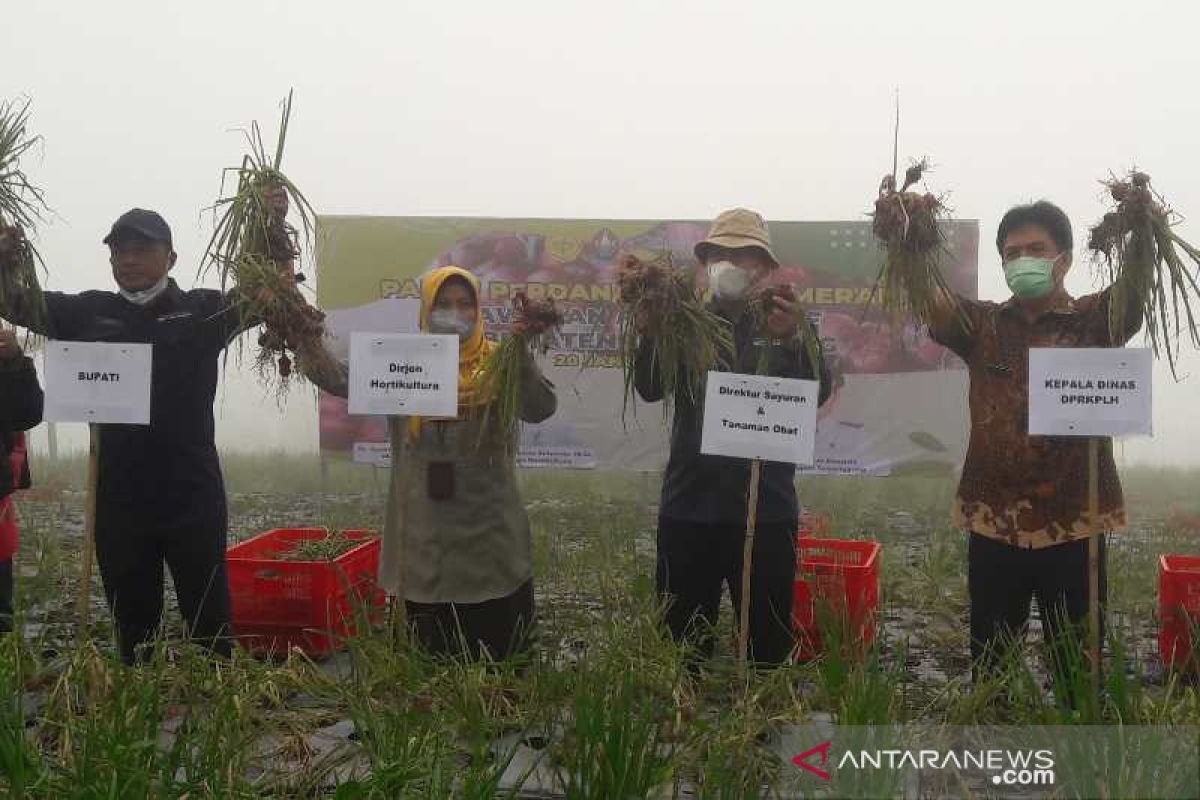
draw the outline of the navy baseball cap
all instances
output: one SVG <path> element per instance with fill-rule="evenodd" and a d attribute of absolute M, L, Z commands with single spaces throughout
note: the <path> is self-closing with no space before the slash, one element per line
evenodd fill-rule
<path fill-rule="evenodd" d="M 120 216 L 113 224 L 109 233 L 103 240 L 103 244 L 109 245 L 123 232 L 133 233 L 154 241 L 162 242 L 172 247 L 172 236 L 170 228 L 161 215 L 154 211 L 138 208 L 134 208 Z"/>

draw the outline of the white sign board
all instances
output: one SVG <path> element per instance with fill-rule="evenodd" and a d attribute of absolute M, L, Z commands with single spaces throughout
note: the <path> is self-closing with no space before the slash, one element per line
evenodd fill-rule
<path fill-rule="evenodd" d="M 368 464 L 381 467 L 387 467 L 391 465 L 390 444 L 386 442 L 355 442 L 353 446 L 353 461 L 357 463 Z"/>
<path fill-rule="evenodd" d="M 150 419 L 152 345 L 142 343 L 107 343 L 50 341 L 45 352 L 45 395 L 44 418 L 48 421 L 129 424 L 149 425 Z"/>
<path fill-rule="evenodd" d="M 350 338 L 353 332 L 384 333 L 419 333 L 419 316 L 421 303 L 419 299 L 384 298 L 364 305 L 345 309 L 332 309 L 325 312 L 325 346 L 339 361 L 346 362 L 349 357 Z"/>
<path fill-rule="evenodd" d="M 1029 356 L 1029 434 L 1062 436 L 1152 435 L 1152 353 L 1146 348 L 1030 348 Z"/>
<path fill-rule="evenodd" d="M 453 418 L 457 416 L 458 336 L 406 334 L 377 334 L 354 332 L 351 336 L 350 354 L 348 412 L 357 415 L 429 416 Z"/>
<path fill-rule="evenodd" d="M 709 371 L 707 378 L 701 448 L 701 453 L 790 463 L 811 466 L 813 462 L 819 387 L 818 381 L 778 378 Z"/>

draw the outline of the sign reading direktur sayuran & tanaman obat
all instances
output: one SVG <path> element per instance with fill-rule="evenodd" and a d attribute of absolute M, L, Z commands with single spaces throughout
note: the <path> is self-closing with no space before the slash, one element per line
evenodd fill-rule
<path fill-rule="evenodd" d="M 701 453 L 810 465 L 813 461 L 819 385 L 817 381 L 776 378 L 710 371 L 707 378 L 702 433 Z"/>

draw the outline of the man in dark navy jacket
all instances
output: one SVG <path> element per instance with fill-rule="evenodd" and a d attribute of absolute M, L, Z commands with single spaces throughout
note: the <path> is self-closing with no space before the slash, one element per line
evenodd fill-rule
<path fill-rule="evenodd" d="M 176 262 L 170 229 L 159 213 L 136 208 L 119 217 L 105 239 L 118 292 L 88 291 L 76 295 L 47 291 L 44 323 L 19 303 L 2 311 L 4 317 L 61 341 L 152 343 L 151 424 L 147 425 L 101 424 L 96 523 L 96 552 L 106 596 L 115 621 L 122 658 L 132 664 L 141 645 L 155 638 L 162 617 L 164 564 L 169 567 L 190 637 L 224 655 L 230 654 L 230 604 L 225 562 L 227 526 L 226 499 L 214 436 L 213 406 L 220 353 L 242 329 L 236 310 L 222 292 L 205 289 L 181 290 L 168 274 Z"/>
<path fill-rule="evenodd" d="M 716 625 L 723 584 L 728 585 L 734 607 L 739 607 L 750 472 L 749 460 L 700 454 L 703 408 L 682 394 L 675 397 L 669 459 L 663 480 L 657 543 L 656 586 L 667 606 L 666 622 L 674 638 L 696 644 L 703 656 L 712 650 L 711 628 Z M 770 376 L 820 380 L 819 403 L 824 404 L 833 389 L 828 369 L 818 350 L 818 364 L 811 364 L 801 338 L 800 304 L 780 299 L 766 321 L 766 331 L 755 330 L 752 318 L 744 313 L 750 287 L 763 281 L 779 264 L 771 249 L 767 224 L 756 212 L 736 208 L 717 217 L 707 239 L 695 246 L 696 257 L 707 270 L 713 294 L 712 310 L 733 324 L 735 352 L 726 354 L 717 370 L 755 374 L 763 348 Z M 793 644 L 791 613 L 795 567 L 795 538 L 799 516 L 792 463 L 763 463 L 752 562 L 749 637 L 751 659 L 763 665 L 781 664 L 789 657 Z M 651 325 L 645 319 L 637 326 L 644 332 L 635 362 L 635 389 L 649 403 L 663 399 L 663 385 L 652 351 Z"/>

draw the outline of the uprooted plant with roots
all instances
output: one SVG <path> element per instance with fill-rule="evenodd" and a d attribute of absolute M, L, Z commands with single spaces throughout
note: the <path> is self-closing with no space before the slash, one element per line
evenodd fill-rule
<path fill-rule="evenodd" d="M 273 152 L 268 151 L 257 122 L 245 133 L 251 150 L 243 158 L 241 165 L 225 170 L 222 187 L 231 176 L 236 178 L 234 192 L 218 200 L 213 209 L 220 214 L 206 253 L 203 271 L 218 270 L 223 290 L 234 292 L 236 311 L 244 327 L 261 324 L 265 327 L 258 339 L 257 366 L 264 383 L 278 379 L 280 391 L 285 390 L 293 371 L 294 356 L 302 348 L 311 353 L 323 352 L 321 348 L 304 346 L 319 341 L 324 333 L 324 314 L 306 302 L 298 287 L 305 277 L 294 268 L 300 253 L 300 233 L 286 221 L 292 205 L 298 212 L 305 241 L 311 241 L 314 214 L 310 205 L 292 181 L 280 170 L 291 110 L 292 94 L 284 102 L 278 138 Z"/>
<path fill-rule="evenodd" d="M 511 444 L 519 421 L 524 366 L 534 352 L 545 353 L 549 346 L 548 336 L 559 329 L 564 319 L 552 300 L 532 300 L 523 292 L 517 292 L 513 299 L 513 324 L 510 332 L 487 357 L 481 372 L 481 384 L 489 401 L 487 413 L 480 435 L 493 427 Z"/>
<path fill-rule="evenodd" d="M 38 269 L 41 259 L 29 235 L 46 210 L 42 192 L 29 181 L 20 164 L 22 157 L 41 139 L 28 133 L 29 100 L 22 103 L 0 102 L 0 305 L 10 309 L 17 303 L 21 304 L 26 317 L 35 326 L 45 319 L 44 299 L 38 277 Z"/>
<path fill-rule="evenodd" d="M 767 336 L 767 320 L 780 303 L 797 304 L 799 300 L 793 285 L 773 285 L 763 287 L 753 295 L 747 307 L 747 312 L 752 317 L 754 330 L 762 335 Z M 809 364 L 814 370 L 818 370 L 821 363 L 821 346 L 819 333 L 802 308 L 797 322 L 799 328 L 798 332 L 804 352 Z M 768 375 L 769 347 L 759 349 L 759 361 L 756 367 L 757 374 Z"/>
<path fill-rule="evenodd" d="M 896 173 L 885 175 L 881 182 L 872 217 L 874 235 L 884 250 L 884 259 L 871 294 L 871 302 L 878 301 L 891 322 L 898 327 L 910 316 L 926 324 L 933 320 L 938 309 L 946 303 L 952 303 L 961 321 L 969 325 L 941 271 L 939 263 L 947 251 L 945 240 L 946 205 L 938 195 L 909 190 L 919 183 L 930 166 L 926 158 L 908 167 L 898 188 Z"/>
<path fill-rule="evenodd" d="M 1113 176 L 1102 182 L 1114 206 L 1090 229 L 1088 245 L 1102 275 L 1112 286 L 1109 308 L 1109 329 L 1116 342 L 1129 327 L 1128 315 L 1131 309 L 1139 309 L 1154 353 L 1158 356 L 1165 353 L 1173 375 L 1176 369 L 1180 338 L 1185 337 L 1195 346 L 1200 346 L 1200 333 L 1197 329 L 1193 305 L 1200 296 L 1200 287 L 1193 272 L 1200 268 L 1200 251 L 1179 236 L 1173 229 L 1180 218 L 1151 186 L 1150 175 L 1133 170 L 1123 178 Z"/>
<path fill-rule="evenodd" d="M 675 267 L 669 253 L 652 261 L 645 261 L 633 255 L 624 255 L 619 262 L 618 285 L 621 313 L 619 343 L 625 382 L 624 400 L 626 409 L 634 389 L 634 365 L 643 337 L 649 342 L 653 369 L 661 376 L 665 415 L 669 415 L 672 401 L 682 397 L 695 404 L 702 398 L 707 372 L 715 367 L 722 353 L 733 351 L 733 333 L 729 322 L 707 308 L 692 276 Z"/>

